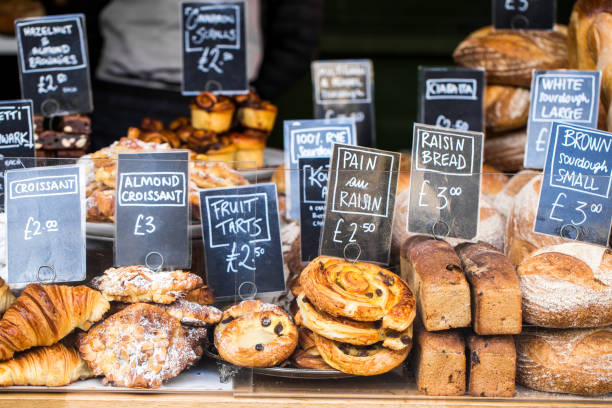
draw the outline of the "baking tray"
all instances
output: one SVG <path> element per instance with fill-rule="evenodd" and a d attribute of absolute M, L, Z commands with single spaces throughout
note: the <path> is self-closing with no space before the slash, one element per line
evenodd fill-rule
<path fill-rule="evenodd" d="M 103 385 L 100 378 L 93 378 L 75 382 L 69 385 L 58 387 L 32 386 L 18 386 L 0 387 L 0 392 L 15 392 L 19 391 L 36 392 L 90 392 L 139 393 L 220 393 L 224 392 L 231 393 L 235 392 L 239 386 L 251 388 L 250 379 L 248 375 L 242 380 L 230 377 L 224 382 L 220 380 L 218 363 L 210 360 L 201 360 L 197 365 L 183 372 L 176 377 L 164 383 L 161 387 L 154 389 L 145 389 L 109 386 Z"/>
<path fill-rule="evenodd" d="M 291 367 L 254 367 L 250 368 L 254 374 L 290 379 L 317 380 L 334 379 L 338 379 L 355 377 L 355 375 L 349 374 L 333 369 L 326 370 L 312 369 L 303 369 Z M 204 345 L 204 354 L 208 357 L 228 366 L 233 366 L 232 364 L 224 360 L 215 352 L 213 344 Z"/>

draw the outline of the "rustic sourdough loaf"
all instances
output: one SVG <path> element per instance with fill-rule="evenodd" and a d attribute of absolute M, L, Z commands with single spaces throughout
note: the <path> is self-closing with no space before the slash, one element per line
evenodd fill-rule
<path fill-rule="evenodd" d="M 523 296 L 523 319 L 528 323 L 543 327 L 557 328 L 598 327 L 612 324 L 612 251 L 601 247 L 585 243 L 571 242 L 545 247 L 534 252 L 522 262 L 518 268 L 518 273 Z"/>
<path fill-rule="evenodd" d="M 540 391 L 579 394 L 584 395 L 594 395 L 612 392 L 612 328 L 562 330 L 544 329 L 534 329 L 527 330 L 517 337 L 517 382 L 523 385 Z"/>

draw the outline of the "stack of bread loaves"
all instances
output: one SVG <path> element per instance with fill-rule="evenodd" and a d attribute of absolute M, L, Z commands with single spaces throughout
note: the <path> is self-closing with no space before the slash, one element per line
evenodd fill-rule
<path fill-rule="evenodd" d="M 526 135 L 526 127 L 529 113 L 531 77 L 533 69 L 562 69 L 568 67 L 567 26 L 556 25 L 553 31 L 531 30 L 494 30 L 489 26 L 477 30 L 460 43 L 453 55 L 455 62 L 460 66 L 474 68 L 484 68 L 486 72 L 487 87 L 485 94 L 485 122 L 486 126 L 485 161 L 504 171 L 516 171 L 522 168 Z"/>
<path fill-rule="evenodd" d="M 516 359 L 514 342 L 511 335 L 521 333 L 521 293 L 515 269 L 508 259 L 496 248 L 486 243 L 461 243 L 454 248 L 446 242 L 426 236 L 412 236 L 405 241 L 401 249 L 401 265 L 402 275 L 416 292 L 418 315 L 416 326 L 414 364 L 417 388 L 428 395 L 464 395 L 467 386 L 470 395 L 495 397 L 512 396 L 514 392 Z M 472 327 L 464 340 L 464 332 L 456 328 Z"/>
<path fill-rule="evenodd" d="M 526 386 L 542 391 L 584 394 L 600 394 L 612 391 L 612 270 L 612 251 L 603 247 L 577 242 L 566 242 L 563 238 L 535 233 L 534 228 L 543 176 L 535 172 L 521 172 L 508 183 L 516 185 L 506 193 L 508 197 L 514 196 L 514 203 L 508 211 L 505 252 L 512 263 L 516 266 L 523 298 L 522 311 L 524 325 L 529 326 L 517 339 L 517 381 Z M 520 178 L 517 182 L 513 183 L 514 178 Z"/>
<path fill-rule="evenodd" d="M 407 358 L 412 345 L 413 323 L 416 307 L 413 293 L 405 281 L 395 274 L 376 265 L 358 262 L 352 263 L 340 259 L 321 256 L 313 260 L 302 272 L 299 279 L 301 290 L 297 298 L 296 322 L 301 330 L 299 355 L 294 355 L 293 361 L 299 366 L 326 364 L 345 373 L 368 376 L 386 373 L 399 365 Z"/>

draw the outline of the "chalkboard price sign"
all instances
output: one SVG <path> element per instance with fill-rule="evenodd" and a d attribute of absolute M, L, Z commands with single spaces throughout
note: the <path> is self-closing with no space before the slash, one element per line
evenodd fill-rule
<path fill-rule="evenodd" d="M 531 89 L 531 104 L 527 130 L 527 142 L 525 148 L 524 167 L 542 169 L 545 162 L 549 136 L 552 122 L 557 121 L 595 128 L 597 124 L 600 89 L 600 81 L 601 73 L 597 71 L 534 71 Z"/>
<path fill-rule="evenodd" d="M 85 20 L 82 14 L 20 19 L 15 21 L 15 26 L 18 45 L 18 58 L 20 70 L 22 97 L 33 100 L 35 113 L 49 117 L 53 116 L 91 112 L 93 108 L 89 70 Z"/>
<path fill-rule="evenodd" d="M 215 292 L 215 298 L 224 299 L 237 297 L 247 298 L 260 294 L 276 294 L 285 292 L 285 284 L 280 236 L 276 186 L 273 182 L 255 185 L 204 190 L 200 192 L 202 231 L 205 250 L 207 282 Z"/>
<path fill-rule="evenodd" d="M 311 65 L 314 100 L 314 110 L 315 118 L 323 119 L 336 118 L 354 118 L 357 130 L 357 145 L 370 147 L 375 145 L 374 98 L 373 100 L 374 86 L 372 62 L 368 60 L 337 60 L 333 61 L 314 61 Z"/>
<path fill-rule="evenodd" d="M 470 69 L 450 67 L 419 67 L 419 122 L 432 125 L 460 130 L 483 131 L 483 113 L 484 69 Z"/>
<path fill-rule="evenodd" d="M 556 0 L 493 0 L 493 15 L 494 27 L 497 29 L 531 29 L 550 30 L 554 27 L 556 11 Z"/>
<path fill-rule="evenodd" d="M 330 256 L 384 264 L 388 264 L 389 258 L 390 243 L 399 168 L 400 154 L 369 148 L 339 144 L 335 143 L 330 166 L 325 215 L 320 246 L 320 254 Z"/>
<path fill-rule="evenodd" d="M 138 265 L 146 265 L 153 269 L 189 268 L 191 264 L 190 240 L 188 233 L 189 213 L 188 190 L 188 152 L 162 152 L 160 153 L 126 153 L 118 155 L 117 171 L 116 220 L 115 225 L 116 229 L 115 244 L 115 266 Z"/>
<path fill-rule="evenodd" d="M 213 1 L 183 2 L 181 9 L 181 17 L 183 56 L 183 95 L 195 95 L 203 91 L 209 91 L 221 94 L 236 94 L 248 92 L 245 23 L 245 10 L 246 4 L 244 0 L 236 1 Z"/>
<path fill-rule="evenodd" d="M 86 275 L 85 250 L 85 198 L 83 178 L 79 166 L 52 166 L 54 167 L 8 170 L 5 174 L 7 191 L 5 195 L 7 250 L 8 283 L 53 282 L 83 281 Z"/>
<path fill-rule="evenodd" d="M 300 215 L 300 194 L 299 183 L 300 175 L 298 171 L 298 160 L 303 157 L 317 157 L 330 158 L 334 143 L 354 145 L 356 137 L 355 123 L 353 118 L 338 118 L 332 119 L 284 121 L 284 148 L 285 163 L 289 163 L 285 171 L 287 199 L 287 218 L 292 219 L 298 219 Z"/>
<path fill-rule="evenodd" d="M 301 241 L 301 262 L 309 262 L 318 256 L 320 235 L 322 225 L 325 213 L 325 204 L 328 190 L 327 189 L 330 158 L 299 158 L 299 163 L 300 215 Z"/>
<path fill-rule="evenodd" d="M 580 126 L 553 122 L 548 150 L 534 231 L 537 232 L 607 246 L 612 219 L 612 168 L 609 161 L 612 156 L 612 134 Z"/>
<path fill-rule="evenodd" d="M 442 237 L 462 238 L 470 240 L 476 237 L 478 232 L 480 185 L 481 179 L 483 134 L 479 132 L 471 132 L 448 129 L 415 123 L 414 127 L 410 185 L 410 198 L 407 227 L 409 232 L 427 234 Z"/>
<path fill-rule="evenodd" d="M 28 167 L 32 164 L 35 153 L 33 138 L 32 120 L 33 110 L 32 100 L 16 100 L 14 101 L 0 101 L 0 153 L 3 157 L 0 163 L 0 203 L 4 202 L 2 197 L 4 193 L 4 170 L 8 170 L 18 168 Z M 21 157 L 31 159 L 24 161 L 18 159 Z"/>

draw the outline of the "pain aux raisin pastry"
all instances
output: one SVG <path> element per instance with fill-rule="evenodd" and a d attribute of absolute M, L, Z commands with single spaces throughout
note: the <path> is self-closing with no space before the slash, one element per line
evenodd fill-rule
<path fill-rule="evenodd" d="M 338 370 L 355 375 L 376 375 L 389 371 L 396 367 L 406 358 L 412 346 L 412 326 L 416 311 L 416 301 L 409 286 L 398 276 L 373 264 L 361 263 L 351 263 L 340 259 L 325 257 L 318 257 L 309 264 L 301 274 L 299 280 L 301 289 L 296 298 L 297 311 L 295 319 L 297 325 L 313 335 L 317 352 L 326 364 Z M 294 355 L 293 360 L 295 366 L 304 365 L 297 359 L 314 359 L 313 352 L 308 347 L 302 346 L 303 351 Z"/>
<path fill-rule="evenodd" d="M 155 388 L 161 386 L 163 381 L 174 377 L 200 359 L 202 350 L 197 340 L 200 336 L 196 334 L 187 334 L 181 325 L 180 321 L 157 306 L 143 303 L 134 304 L 111 316 L 77 340 L 79 350 L 81 355 L 96 376 L 104 376 L 103 383 L 118 386 L 138 388 Z"/>
<path fill-rule="evenodd" d="M 214 344 L 223 359 L 237 366 L 252 367 L 270 367 L 275 366 L 289 358 L 296 348 L 298 341 L 298 331 L 291 319 L 279 306 L 264 303 L 258 300 L 247 300 L 231 307 L 224 312 L 220 323 L 216 326 L 214 336 Z"/>
<path fill-rule="evenodd" d="M 332 369 L 323 359 L 316 346 L 313 332 L 309 329 L 302 326 L 298 326 L 299 338 L 298 347 L 291 357 L 291 362 L 293 366 L 302 369 L 307 369 L 328 370 Z"/>
<path fill-rule="evenodd" d="M 203 280 L 197 275 L 179 270 L 156 272 L 144 266 L 139 265 L 107 269 L 102 276 L 92 279 L 91 286 L 101 292 L 107 300 L 130 303 L 145 302 L 151 302 L 163 304 L 169 304 L 185 296 L 185 293 L 203 286 Z"/>
<path fill-rule="evenodd" d="M 227 131 L 231 126 L 235 108 L 235 104 L 227 97 L 218 95 L 206 91 L 199 94 L 194 100 L 190 107 L 191 111 L 191 124 L 196 129 L 208 130 L 213 132 L 220 133 Z"/>
<path fill-rule="evenodd" d="M 345 373 L 363 376 L 369 376 L 382 374 L 387 372 L 400 365 L 407 357 L 410 351 L 410 346 L 398 351 L 389 349 L 384 347 L 379 343 L 367 346 L 359 346 L 343 343 L 328 339 L 315 333 L 313 333 L 317 348 L 323 359 L 330 366 Z"/>
<path fill-rule="evenodd" d="M 412 291 L 406 282 L 393 273 L 373 264 L 359 262 L 353 263 L 335 258 L 320 256 L 312 261 L 303 271 L 300 277 L 300 282 L 304 294 L 316 308 L 336 317 L 345 317 L 357 321 L 372 322 L 381 320 L 381 328 L 387 330 L 404 331 L 412 324 L 416 311 L 416 302 Z"/>

